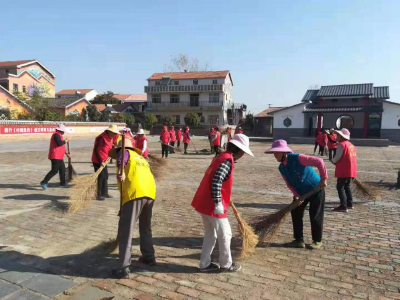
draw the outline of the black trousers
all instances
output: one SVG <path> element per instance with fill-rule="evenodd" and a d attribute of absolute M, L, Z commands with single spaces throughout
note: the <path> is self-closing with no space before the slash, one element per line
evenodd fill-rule
<path fill-rule="evenodd" d="M 219 146 L 213 146 L 215 154 L 216 157 L 219 153 Z"/>
<path fill-rule="evenodd" d="M 184 143 L 184 153 L 186 154 L 187 153 L 188 143 Z"/>
<path fill-rule="evenodd" d="M 168 144 L 173 147 L 171 148 L 170 146 L 169 148 L 169 152 L 170 154 L 175 153 L 174 149 L 175 143 L 176 142 L 172 141 Z"/>
<path fill-rule="evenodd" d="M 312 236 L 313 241 L 320 242 L 322 241 L 323 225 L 324 214 L 325 198 L 325 190 L 322 189 L 316 193 L 306 199 L 301 205 L 294 209 L 291 213 L 293 225 L 294 238 L 298 241 L 303 241 L 303 221 L 304 211 L 309 202 L 310 203 L 309 210 L 309 214 L 311 226 L 311 230 Z"/>
<path fill-rule="evenodd" d="M 336 154 L 336 150 L 338 149 L 335 148 L 333 149 L 329 149 L 329 160 L 333 160 L 332 159 Z"/>
<path fill-rule="evenodd" d="M 60 185 L 65 185 L 66 181 L 65 180 L 65 165 L 63 160 L 53 159 L 51 159 L 51 171 L 47 174 L 43 180 L 44 181 L 42 182 L 47 184 L 51 179 L 53 177 L 58 173 L 59 173 L 60 183 Z"/>
<path fill-rule="evenodd" d="M 315 142 L 314 153 L 315 153 L 318 146 L 318 142 Z"/>
<path fill-rule="evenodd" d="M 352 178 L 338 178 L 337 181 L 337 188 L 338 194 L 340 201 L 342 207 L 346 207 L 354 205 L 353 204 L 353 200 L 350 186 L 351 184 Z"/>
<path fill-rule="evenodd" d="M 101 172 L 98 177 L 98 185 L 97 196 L 104 196 L 108 194 L 108 167 L 106 166 Z M 101 164 L 93 163 L 95 173 L 101 166 Z"/>
<path fill-rule="evenodd" d="M 322 156 L 324 155 L 324 147 L 320 145 L 319 146 L 319 153 L 318 154 Z"/>
<path fill-rule="evenodd" d="M 171 141 L 170 144 L 173 148 L 175 145 L 175 141 Z"/>
<path fill-rule="evenodd" d="M 180 145 L 180 140 L 178 140 L 177 142 L 177 146 L 179 149 Z"/>
<path fill-rule="evenodd" d="M 168 145 L 162 144 L 161 143 L 162 151 L 162 156 L 163 158 L 165 154 L 165 157 L 168 157 L 169 149 Z"/>

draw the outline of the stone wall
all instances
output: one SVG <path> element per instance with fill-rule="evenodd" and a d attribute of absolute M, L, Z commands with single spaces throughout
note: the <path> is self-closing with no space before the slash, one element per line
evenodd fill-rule
<path fill-rule="evenodd" d="M 381 133 L 380 137 L 385 139 L 389 139 L 391 141 L 396 143 L 400 143 L 400 130 L 398 129 L 381 129 Z"/>

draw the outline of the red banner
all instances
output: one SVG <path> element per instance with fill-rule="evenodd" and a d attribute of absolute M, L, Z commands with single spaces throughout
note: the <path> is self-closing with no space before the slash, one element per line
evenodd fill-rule
<path fill-rule="evenodd" d="M 56 126 L 0 126 L 0 134 L 30 134 L 49 133 L 53 133 L 55 130 Z"/>

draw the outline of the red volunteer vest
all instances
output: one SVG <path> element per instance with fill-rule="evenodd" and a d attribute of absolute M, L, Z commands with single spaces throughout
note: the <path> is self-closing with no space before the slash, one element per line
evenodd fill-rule
<path fill-rule="evenodd" d="M 335 134 L 331 135 L 329 135 L 328 142 L 328 148 L 331 149 L 336 149 L 337 147 L 337 143 L 332 143 L 329 139 L 329 138 L 336 142 L 337 140 L 337 135 Z"/>
<path fill-rule="evenodd" d="M 162 131 L 160 137 L 160 138 L 162 142 L 162 143 L 167 144 L 170 142 L 170 133 L 167 131 Z"/>
<path fill-rule="evenodd" d="M 52 136 L 51 138 L 49 151 L 48 158 L 48 159 L 52 159 L 63 160 L 65 153 L 65 144 L 61 146 L 58 146 L 55 141 L 54 139 L 55 135 L 59 135 L 62 141 L 64 140 L 62 135 L 60 132 L 56 131 L 55 131 Z"/>
<path fill-rule="evenodd" d="M 106 131 L 96 137 L 94 145 L 94 147 L 92 155 L 92 162 L 99 164 L 107 160 L 108 156 L 108 152 L 113 148 L 114 139 L 111 139 L 108 135 Z M 99 142 L 102 139 L 104 141 L 103 146 L 102 148 L 97 150 L 97 146 Z M 99 151 L 98 152 L 102 161 L 99 161 L 96 154 L 95 155 L 95 151 Z"/>
<path fill-rule="evenodd" d="M 177 132 L 177 140 L 180 141 L 182 140 L 182 132 L 183 131 L 179 130 Z"/>
<path fill-rule="evenodd" d="M 189 131 L 185 131 L 183 135 L 183 142 L 184 144 L 188 144 L 190 140 L 189 139 Z"/>
<path fill-rule="evenodd" d="M 356 178 L 357 176 L 357 150 L 355 146 L 348 141 L 343 141 L 339 143 L 343 148 L 343 153 L 340 159 L 336 164 L 335 173 L 335 177 L 338 178 Z"/>
<path fill-rule="evenodd" d="M 171 130 L 169 131 L 170 135 L 171 142 L 175 142 L 176 141 L 176 137 L 175 130 Z"/>
<path fill-rule="evenodd" d="M 136 147 L 142 150 L 143 150 L 144 142 L 144 141 L 148 141 L 146 137 L 144 135 L 142 139 L 140 139 L 139 135 L 136 135 L 135 139 L 136 141 Z M 144 153 L 142 153 L 143 158 L 144 157 L 148 157 L 148 146 L 149 146 L 147 142 L 147 147 Z"/>
<path fill-rule="evenodd" d="M 218 130 L 215 134 L 217 138 L 213 141 L 213 146 L 220 146 L 220 136 L 221 134 Z"/>
<path fill-rule="evenodd" d="M 193 199 L 191 204 L 197 212 L 217 218 L 227 218 L 227 210 L 230 202 L 231 196 L 233 178 L 234 162 L 232 153 L 226 152 L 214 158 L 207 170 Z M 226 181 L 222 183 L 221 194 L 222 192 L 222 203 L 224 207 L 224 214 L 218 215 L 214 214 L 215 203 L 213 202 L 212 193 L 212 183 L 214 175 L 218 168 L 224 161 L 229 159 L 232 163 L 232 170 L 229 177 Z"/>

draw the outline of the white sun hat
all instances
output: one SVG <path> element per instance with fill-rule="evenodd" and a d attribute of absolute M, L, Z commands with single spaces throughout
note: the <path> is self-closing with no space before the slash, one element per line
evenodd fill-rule
<path fill-rule="evenodd" d="M 350 133 L 348 129 L 344 128 L 341 130 L 335 130 L 335 132 L 343 137 L 344 139 L 349 140 L 350 140 Z"/>
<path fill-rule="evenodd" d="M 138 129 L 140 130 L 136 133 L 139 135 L 144 135 L 145 134 L 143 129 Z"/>
<path fill-rule="evenodd" d="M 233 144 L 242 150 L 246 153 L 253 157 L 255 156 L 253 154 L 249 147 L 249 139 L 246 135 L 242 134 L 237 134 L 233 136 L 233 137 L 229 142 Z"/>
<path fill-rule="evenodd" d="M 64 132 L 65 134 L 66 130 L 66 126 L 63 124 L 59 124 L 57 128 L 56 129 L 57 131 Z"/>

